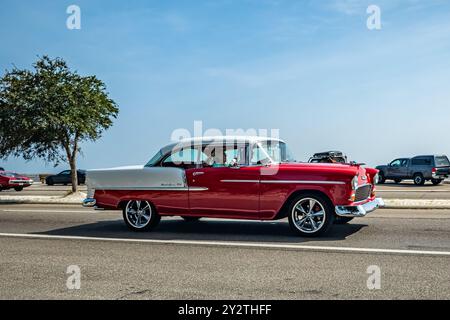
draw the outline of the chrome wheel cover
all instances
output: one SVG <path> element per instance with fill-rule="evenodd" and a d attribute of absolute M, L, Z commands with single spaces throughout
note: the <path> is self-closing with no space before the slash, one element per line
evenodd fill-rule
<path fill-rule="evenodd" d="M 323 226 L 325 222 L 326 218 L 325 210 L 323 205 L 317 200 L 312 198 L 305 198 L 298 201 L 293 207 L 291 214 L 292 220 L 296 228 L 305 233 L 314 233 L 320 230 Z"/>
<path fill-rule="evenodd" d="M 129 224 L 135 228 L 140 229 L 146 227 L 149 223 L 151 219 L 152 213 L 152 209 L 150 203 L 146 201 L 136 200 L 130 200 L 127 204 L 125 210 L 125 216 Z"/>

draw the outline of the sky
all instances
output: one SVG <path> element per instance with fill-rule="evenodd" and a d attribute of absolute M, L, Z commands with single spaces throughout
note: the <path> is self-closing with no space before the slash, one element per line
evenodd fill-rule
<path fill-rule="evenodd" d="M 87 169 L 146 163 L 159 148 L 171 142 L 172 134 L 182 128 L 194 134 L 194 122 L 200 120 L 204 132 L 214 128 L 221 131 L 241 129 L 258 131 L 276 129 L 300 161 L 306 161 L 313 153 L 333 149 L 344 151 L 353 160 L 373 165 L 384 164 L 397 157 L 436 153 L 450 153 L 450 1 L 444 0 L 291 0 L 253 0 L 65 1 L 22 1 L 0 0 L 0 76 L 14 65 L 20 68 L 30 68 L 39 55 L 64 58 L 72 69 L 83 75 L 95 75 L 105 82 L 110 96 L 119 106 L 120 113 L 112 128 L 105 132 L 100 141 L 81 144 L 83 153 L 78 160 L 80 168 Z M 50 163 L 11 158 L 0 161 L 0 167 L 25 173 L 56 172 L 66 168 L 64 164 L 56 168 Z M 377 5 L 381 11 L 381 30 L 368 30 L 366 22 L 370 15 L 366 11 L 369 5 Z M 66 21 L 70 15 L 66 11 L 70 5 L 77 5 L 81 11 L 81 29 L 67 29 Z"/>

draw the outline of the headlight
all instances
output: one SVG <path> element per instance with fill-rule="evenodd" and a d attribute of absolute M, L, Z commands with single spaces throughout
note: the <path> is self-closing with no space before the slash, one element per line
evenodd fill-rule
<path fill-rule="evenodd" d="M 375 185 L 379 183 L 379 174 L 378 173 L 374 176 L 373 180 L 373 184 Z"/>
<path fill-rule="evenodd" d="M 359 183 L 358 179 L 359 181 L 358 177 L 359 178 L 357 174 L 352 180 L 351 183 L 353 191 L 354 189 L 355 191 L 358 187 Z"/>

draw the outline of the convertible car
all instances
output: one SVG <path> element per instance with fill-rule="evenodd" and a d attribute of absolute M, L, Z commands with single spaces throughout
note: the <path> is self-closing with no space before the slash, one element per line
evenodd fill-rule
<path fill-rule="evenodd" d="M 375 195 L 378 170 L 356 164 L 328 163 L 301 163 L 295 162 L 285 142 L 278 139 L 255 137 L 231 137 L 220 137 L 187 139 L 164 147 L 145 165 L 87 171 L 88 196 L 82 204 L 86 207 L 93 207 L 100 209 L 122 210 L 124 221 L 131 230 L 138 231 L 149 230 L 155 227 L 163 216 L 181 216 L 187 221 L 195 221 L 203 217 L 216 218 L 267 220 L 281 219 L 287 217 L 293 231 L 302 236 L 318 236 L 324 234 L 336 223 L 345 223 L 356 217 L 361 217 L 383 205 L 383 201 Z"/>

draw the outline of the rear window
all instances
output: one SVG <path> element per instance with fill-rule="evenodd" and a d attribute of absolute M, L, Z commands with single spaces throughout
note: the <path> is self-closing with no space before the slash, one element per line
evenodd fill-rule
<path fill-rule="evenodd" d="M 445 156 L 437 156 L 439 157 L 435 157 L 436 166 L 439 167 L 446 166 L 450 166 L 450 163 L 447 157 Z"/>
<path fill-rule="evenodd" d="M 431 166 L 432 164 L 432 159 L 430 158 L 417 158 L 412 160 L 412 165 L 421 166 Z"/>

